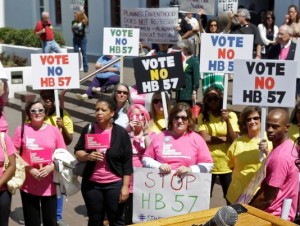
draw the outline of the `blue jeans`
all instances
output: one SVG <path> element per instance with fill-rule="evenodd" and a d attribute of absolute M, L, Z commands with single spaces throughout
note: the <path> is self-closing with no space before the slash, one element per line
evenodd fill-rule
<path fill-rule="evenodd" d="M 81 50 L 83 61 L 83 65 L 84 71 L 88 71 L 88 63 L 86 51 L 87 47 L 86 48 L 87 44 L 87 39 L 86 37 L 82 38 L 77 38 L 73 37 L 73 44 L 74 52 L 79 52 L 79 47 Z"/>
<path fill-rule="evenodd" d="M 61 50 L 59 46 L 55 40 L 51 40 L 53 41 L 42 41 L 42 49 L 43 53 L 50 53 L 54 52 L 57 53 L 61 53 Z"/>
<path fill-rule="evenodd" d="M 57 212 L 56 210 L 57 214 L 56 215 L 57 221 L 62 221 L 63 206 L 64 202 L 64 196 L 62 195 L 59 197 L 57 197 Z"/>

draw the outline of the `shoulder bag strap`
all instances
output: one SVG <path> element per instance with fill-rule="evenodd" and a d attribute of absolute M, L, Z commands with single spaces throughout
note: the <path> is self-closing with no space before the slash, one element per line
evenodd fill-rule
<path fill-rule="evenodd" d="M 24 128 L 25 130 L 24 126 L 25 127 L 24 123 L 22 123 L 21 128 L 21 140 L 20 151 L 19 155 L 22 156 L 23 148 L 22 142 L 24 135 Z"/>

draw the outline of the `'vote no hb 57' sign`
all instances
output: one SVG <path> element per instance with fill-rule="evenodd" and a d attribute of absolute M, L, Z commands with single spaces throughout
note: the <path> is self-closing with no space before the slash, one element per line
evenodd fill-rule
<path fill-rule="evenodd" d="M 159 91 L 166 91 L 172 89 L 177 89 L 181 87 L 184 83 L 184 75 L 182 63 L 182 57 L 180 52 L 170 53 L 171 54 L 153 56 L 149 57 L 145 57 L 137 58 L 133 59 L 134 67 L 134 71 L 137 87 L 138 93 L 149 93 Z"/>
<path fill-rule="evenodd" d="M 33 85 L 33 89 L 39 89 L 37 90 L 48 89 L 63 89 L 78 88 L 80 87 L 79 80 L 79 70 L 78 53 L 61 53 L 59 54 L 32 54 L 31 57 L 32 67 Z"/>

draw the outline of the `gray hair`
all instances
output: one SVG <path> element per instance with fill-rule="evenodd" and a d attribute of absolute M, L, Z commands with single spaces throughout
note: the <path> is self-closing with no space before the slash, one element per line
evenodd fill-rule
<path fill-rule="evenodd" d="M 283 30 L 291 36 L 293 36 L 294 32 L 293 28 L 285 24 L 281 26 L 278 28 Z"/>
<path fill-rule="evenodd" d="M 250 13 L 249 13 L 248 9 L 242 8 L 240 9 L 238 9 L 237 14 L 244 17 L 249 20 L 251 19 Z"/>
<path fill-rule="evenodd" d="M 42 12 L 42 17 L 49 16 L 49 12 L 45 11 Z"/>
<path fill-rule="evenodd" d="M 185 39 L 178 41 L 177 44 L 178 47 L 184 49 L 189 55 L 193 55 L 194 49 L 193 45 L 192 44 L 189 40 Z"/>

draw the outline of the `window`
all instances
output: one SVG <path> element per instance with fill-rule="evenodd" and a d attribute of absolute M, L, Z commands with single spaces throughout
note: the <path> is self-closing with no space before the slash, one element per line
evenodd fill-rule
<path fill-rule="evenodd" d="M 55 19 L 56 25 L 61 25 L 62 21 L 61 12 L 61 1 L 59 0 L 55 0 Z"/>
<path fill-rule="evenodd" d="M 120 0 L 111 0 L 111 26 L 114 27 L 120 27 Z"/>
<path fill-rule="evenodd" d="M 39 5 L 40 13 L 41 16 L 42 12 L 44 12 L 45 10 L 44 0 L 40 0 L 40 7 Z"/>
<path fill-rule="evenodd" d="M 147 0 L 147 7 L 150 8 L 159 8 L 159 0 Z"/>

